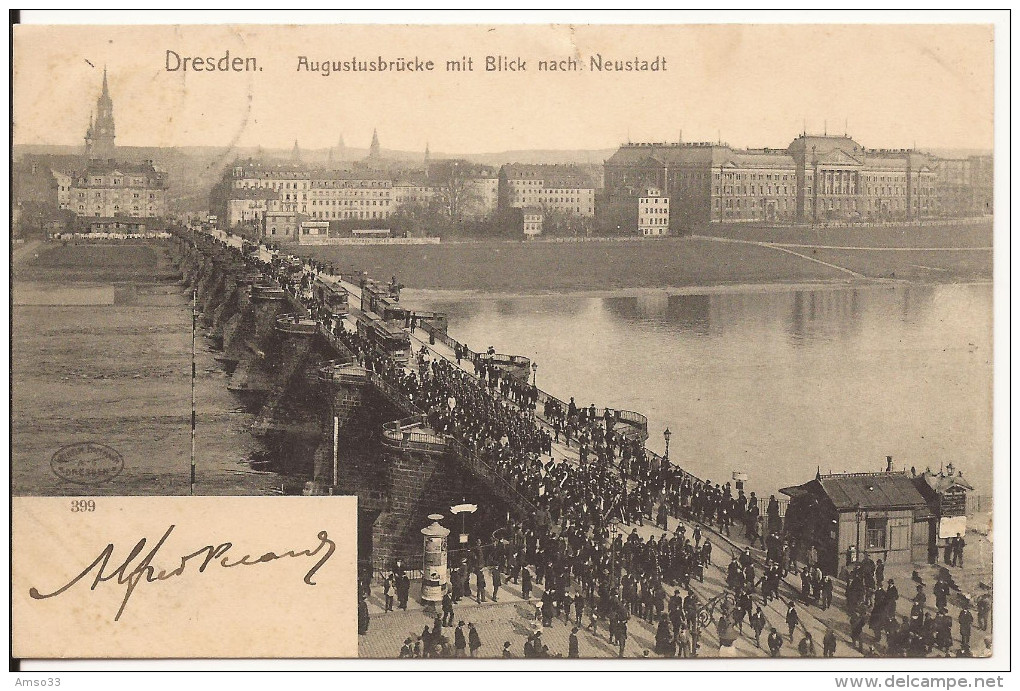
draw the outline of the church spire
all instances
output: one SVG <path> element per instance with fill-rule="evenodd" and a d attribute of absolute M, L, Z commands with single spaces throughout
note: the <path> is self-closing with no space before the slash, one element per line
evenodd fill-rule
<path fill-rule="evenodd" d="M 426 143 L 424 154 L 424 172 L 427 178 L 429 173 L 430 159 L 430 153 L 428 141 Z"/>
<path fill-rule="evenodd" d="M 369 158 L 375 159 L 380 157 L 380 145 L 377 131 L 374 127 L 369 153 Z"/>
<path fill-rule="evenodd" d="M 95 119 L 90 114 L 90 125 L 85 137 L 85 153 L 88 158 L 108 159 L 113 158 L 115 151 L 115 125 L 113 115 L 113 105 L 109 90 L 107 69 L 104 65 L 102 91 L 96 102 Z"/>
<path fill-rule="evenodd" d="M 301 154 L 298 142 L 296 138 L 292 151 L 291 158 L 292 162 L 296 163 L 300 163 L 301 159 Z"/>

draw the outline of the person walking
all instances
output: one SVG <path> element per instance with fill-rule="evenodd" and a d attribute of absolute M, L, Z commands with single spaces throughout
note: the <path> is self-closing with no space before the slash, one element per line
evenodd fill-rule
<path fill-rule="evenodd" d="M 786 617 L 786 622 L 788 626 L 790 642 L 793 643 L 793 635 L 797 626 L 799 623 L 799 615 L 793 603 L 791 601 Z"/>
<path fill-rule="evenodd" d="M 568 658 L 575 659 L 579 659 L 579 642 L 577 634 L 578 632 L 578 627 L 574 626 L 572 629 L 568 642 Z"/>
<path fill-rule="evenodd" d="M 969 651 L 970 647 L 970 643 L 973 621 L 973 616 L 968 607 L 964 607 L 961 611 L 958 617 L 958 622 L 961 638 L 961 646 L 964 651 Z"/>
<path fill-rule="evenodd" d="M 755 647 L 760 648 L 760 637 L 766 625 L 766 617 L 761 606 L 759 605 L 749 618 L 749 622 L 754 632 Z"/>
<path fill-rule="evenodd" d="M 800 642 L 798 647 L 798 651 L 801 657 L 816 657 L 816 652 L 814 642 L 810 632 L 805 632 L 804 636 Z"/>
<path fill-rule="evenodd" d="M 454 611 L 453 600 L 451 592 L 447 590 L 443 597 L 442 604 L 443 615 L 442 622 L 443 627 L 452 627 L 454 619 Z"/>
<path fill-rule="evenodd" d="M 383 589 L 385 604 L 384 612 L 389 612 L 393 611 L 394 598 L 395 582 L 394 576 L 391 572 L 385 578 L 383 582 Z"/>
<path fill-rule="evenodd" d="M 767 642 L 770 652 L 772 658 L 779 657 L 779 654 L 783 645 L 783 640 L 780 634 L 776 628 L 772 628 L 768 637 Z"/>
<path fill-rule="evenodd" d="M 623 658 L 628 636 L 626 620 L 621 619 L 617 627 L 616 633 L 616 637 L 619 648 L 619 653 L 618 657 Z"/>
<path fill-rule="evenodd" d="M 831 627 L 827 627 L 826 632 L 823 638 L 823 657 L 830 658 L 835 656 L 837 641 L 836 637 Z"/>
<path fill-rule="evenodd" d="M 467 639 L 464 630 L 464 621 L 459 621 L 454 634 L 455 657 L 462 658 L 466 657 Z"/>
<path fill-rule="evenodd" d="M 407 610 L 410 588 L 410 578 L 406 573 L 402 573 L 397 578 L 397 591 L 398 607 L 403 610 Z"/>
<path fill-rule="evenodd" d="M 502 576 L 500 572 L 500 567 L 497 565 L 492 568 L 492 602 L 498 602 L 498 592 L 503 583 Z"/>
<path fill-rule="evenodd" d="M 476 571 L 476 602 L 480 604 L 481 603 L 486 602 L 486 590 L 487 584 L 483 567 L 479 566 Z"/>
<path fill-rule="evenodd" d="M 369 628 L 370 616 L 366 600 L 360 597 L 358 607 L 358 631 L 359 635 L 363 635 L 367 633 Z"/>
<path fill-rule="evenodd" d="M 472 622 L 467 625 L 469 626 L 468 640 L 471 658 L 477 657 L 478 651 L 482 646 L 482 642 L 475 626 Z"/>

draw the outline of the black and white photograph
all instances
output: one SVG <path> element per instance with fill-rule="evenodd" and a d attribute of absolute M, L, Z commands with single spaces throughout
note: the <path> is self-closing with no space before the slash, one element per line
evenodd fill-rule
<path fill-rule="evenodd" d="M 749 659 L 756 669 L 868 669 L 866 658 L 896 659 L 903 669 L 934 670 L 934 657 L 973 667 L 1008 651 L 1008 458 L 993 441 L 996 378 L 1008 373 L 1008 352 L 997 352 L 1000 233 L 1009 226 L 994 184 L 1008 178 L 1008 142 L 996 138 L 998 50 L 1010 40 L 994 12 L 980 21 L 898 13 L 897 22 L 742 20 L 739 12 L 690 23 L 638 13 L 638 22 L 471 22 L 331 21 L 185 23 L 63 23 L 58 12 L 12 26 L 10 331 L 13 659 L 102 658 L 362 658 L 415 668 L 514 669 L 597 669 L 613 660 L 693 670 L 714 658 Z M 268 636 L 187 610 L 207 596 Z M 179 645 L 145 633 L 140 614 L 183 621 Z M 295 637 L 317 631 L 337 638 L 302 650 Z M 289 634 L 259 617 L 301 619 Z M 214 587 L 244 594 L 236 603 L 208 593 Z"/>

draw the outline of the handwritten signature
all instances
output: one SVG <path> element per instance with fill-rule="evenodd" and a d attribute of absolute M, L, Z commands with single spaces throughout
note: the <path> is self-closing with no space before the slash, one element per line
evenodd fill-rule
<path fill-rule="evenodd" d="M 59 596 L 95 571 L 90 590 L 95 590 L 101 583 L 115 580 L 118 584 L 126 586 L 123 600 L 114 620 L 118 621 L 136 587 L 143 581 L 150 583 L 165 581 L 182 575 L 193 560 L 201 560 L 197 573 L 203 573 L 216 559 L 221 567 L 255 566 L 287 558 L 314 557 L 322 552 L 322 556 L 304 575 L 303 582 L 314 587 L 313 575 L 333 556 L 336 546 L 325 530 L 318 532 L 317 537 L 319 541 L 315 548 L 298 551 L 290 550 L 281 553 L 267 552 L 257 557 L 247 554 L 233 561 L 227 554 L 234 545 L 229 541 L 215 546 L 208 545 L 181 557 L 180 566 L 170 571 L 156 569 L 151 563 L 156 555 L 175 529 L 175 525 L 170 525 L 157 543 L 132 567 L 132 563 L 141 555 L 147 544 L 147 538 L 141 538 L 121 564 L 108 572 L 115 548 L 113 543 L 108 544 L 95 560 L 65 585 L 46 595 L 33 586 L 28 593 L 32 598 L 40 600 Z"/>

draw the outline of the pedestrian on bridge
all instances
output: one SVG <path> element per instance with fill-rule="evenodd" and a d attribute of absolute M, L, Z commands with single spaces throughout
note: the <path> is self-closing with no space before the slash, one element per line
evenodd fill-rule
<path fill-rule="evenodd" d="M 478 651 L 482 646 L 482 642 L 473 622 L 468 624 L 469 629 L 468 638 L 470 653 L 471 658 L 477 657 Z"/>
<path fill-rule="evenodd" d="M 443 617 L 442 622 L 443 627 L 452 627 L 454 618 L 454 609 L 452 593 L 448 589 L 444 594 L 442 602 Z"/>
<path fill-rule="evenodd" d="M 487 584 L 483 566 L 479 566 L 476 571 L 476 602 L 479 604 L 486 601 L 486 590 Z"/>
<path fill-rule="evenodd" d="M 492 594 L 492 602 L 498 602 L 498 592 L 503 582 L 499 566 L 498 565 L 492 568 L 492 583 L 493 587 Z"/>
<path fill-rule="evenodd" d="M 771 656 L 772 657 L 779 657 L 779 654 L 783 645 L 783 640 L 780 634 L 776 628 L 772 628 L 768 637 L 767 641 Z"/>
<path fill-rule="evenodd" d="M 792 644 L 793 641 L 793 635 L 797 626 L 800 622 L 798 613 L 792 601 L 789 605 L 788 611 L 786 615 L 786 621 L 789 631 L 789 637 Z"/>

